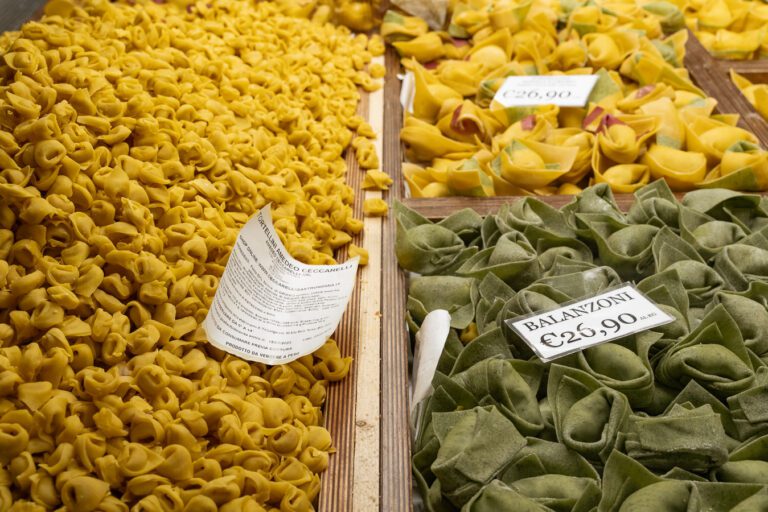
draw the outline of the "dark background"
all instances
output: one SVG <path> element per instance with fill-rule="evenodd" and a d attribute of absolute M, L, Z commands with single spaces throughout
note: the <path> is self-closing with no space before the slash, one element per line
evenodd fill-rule
<path fill-rule="evenodd" d="M 0 32 L 12 30 L 17 30 L 23 23 L 31 18 L 47 2 L 44 0 L 0 0 Z"/>

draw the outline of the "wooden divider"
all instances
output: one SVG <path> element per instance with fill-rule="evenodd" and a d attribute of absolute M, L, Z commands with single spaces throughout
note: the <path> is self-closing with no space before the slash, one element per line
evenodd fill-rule
<path fill-rule="evenodd" d="M 382 303 L 383 322 L 382 326 L 381 399 L 381 511 L 394 512 L 409 511 L 412 506 L 410 447 L 411 437 L 408 419 L 409 399 L 408 391 L 409 373 L 409 339 L 405 323 L 405 301 L 403 295 L 405 288 L 405 275 L 398 265 L 394 253 L 396 230 L 394 215 L 390 214 L 385 222 L 382 244 L 385 252 L 382 263 L 383 274 Z M 401 171 L 402 155 L 399 135 L 402 124 L 402 109 L 399 101 L 400 82 L 397 76 L 399 68 L 399 58 L 393 48 L 387 48 L 387 74 L 385 86 L 384 139 L 384 169 L 392 178 L 394 182 L 386 196 L 391 212 L 393 201 L 402 199 L 404 187 Z"/>
<path fill-rule="evenodd" d="M 349 304 L 335 335 L 342 354 L 354 359 L 348 378 L 330 386 L 324 412 L 328 429 L 332 436 L 337 452 L 330 457 L 328 470 L 321 475 L 321 490 L 319 498 L 319 512 L 377 511 L 380 507 L 380 461 L 381 347 L 381 319 L 382 257 L 389 252 L 382 247 L 382 233 L 385 220 L 379 217 L 364 217 L 364 231 L 354 239 L 354 243 L 367 249 L 369 253 L 368 265 L 358 269 L 358 279 Z M 355 217 L 361 218 L 363 199 L 382 197 L 381 191 L 363 191 L 361 187 L 364 175 L 352 151 L 348 151 L 346 183 L 355 191 Z M 367 119 L 378 135 L 383 133 L 384 91 L 380 90 L 369 94 L 362 94 L 358 114 Z M 383 140 L 381 134 L 375 144 L 378 156 L 382 159 Z M 339 254 L 340 260 L 346 259 L 346 248 Z M 374 60 L 383 64 L 385 60 L 381 57 Z"/>
<path fill-rule="evenodd" d="M 484 216 L 489 214 L 496 213 L 502 205 L 512 202 L 520 198 L 520 196 L 501 196 L 485 198 L 457 197 L 425 199 L 406 198 L 402 199 L 403 204 L 432 220 L 438 220 L 448 216 L 452 213 L 465 208 L 469 208 Z M 537 198 L 556 208 L 560 208 L 573 200 L 573 195 L 557 195 L 555 196 L 537 196 Z M 634 196 L 630 194 L 614 194 L 616 202 L 620 208 L 627 210 L 634 200 Z"/>
<path fill-rule="evenodd" d="M 748 101 L 730 78 L 730 69 L 746 75 L 748 79 L 768 83 L 768 60 L 734 61 L 713 58 L 690 30 L 686 48 L 685 64 L 694 82 L 710 96 L 718 101 L 718 110 L 722 113 L 736 113 L 740 115 L 739 125 L 755 134 L 763 147 L 768 149 L 768 121 L 761 116 Z"/>

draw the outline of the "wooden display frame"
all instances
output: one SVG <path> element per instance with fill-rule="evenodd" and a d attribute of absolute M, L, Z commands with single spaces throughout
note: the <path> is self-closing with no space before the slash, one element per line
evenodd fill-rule
<path fill-rule="evenodd" d="M 381 324 L 382 259 L 384 255 L 382 240 L 385 219 L 378 217 L 364 217 L 364 230 L 351 242 L 368 249 L 369 263 L 358 270 L 358 279 L 343 318 L 334 335 L 343 356 L 352 356 L 353 362 L 349 375 L 341 381 L 330 385 L 324 410 L 325 425 L 331 434 L 337 452 L 330 457 L 328 470 L 321 475 L 321 487 L 318 510 L 324 512 L 373 511 L 379 509 L 380 466 Z M 347 153 L 346 183 L 355 191 L 354 213 L 357 218 L 363 217 L 362 206 L 365 199 L 382 197 L 382 191 L 363 191 L 362 184 L 365 173 L 358 164 L 352 150 Z M 372 93 L 362 93 L 357 113 L 367 120 L 377 134 L 383 134 L 384 88 Z M 374 143 L 378 157 L 382 162 L 383 140 L 380 135 Z M 339 256 L 340 261 L 346 259 L 347 248 L 343 248 Z M 378 57 L 373 60 L 384 65 L 384 57 Z"/>
<path fill-rule="evenodd" d="M 685 65 L 695 83 L 710 96 L 716 99 L 718 103 L 717 110 L 722 113 L 735 113 L 740 115 L 739 125 L 755 134 L 763 147 L 768 149 L 768 122 L 754 108 L 747 100 L 738 88 L 731 80 L 729 74 L 731 69 L 745 75 L 748 79 L 764 83 L 768 82 L 768 60 L 736 61 L 716 59 L 706 50 L 693 33 L 689 29 L 686 47 Z"/>
<path fill-rule="evenodd" d="M 381 396 L 381 499 L 379 511 L 406 511 L 412 509 L 411 450 L 411 435 L 408 417 L 409 403 L 408 383 L 409 379 L 409 339 L 405 323 L 405 273 L 399 268 L 394 251 L 396 232 L 395 216 L 390 213 L 386 219 L 383 233 L 382 246 L 387 249 L 382 262 L 382 305 L 383 321 L 382 325 Z M 383 166 L 394 182 L 385 196 L 391 212 L 394 201 L 403 199 L 404 184 L 401 169 L 403 155 L 399 136 L 402 126 L 403 112 L 400 102 L 399 57 L 393 48 L 388 46 L 386 56 L 387 75 L 384 88 L 385 106 L 382 137 L 384 141 Z"/>
<path fill-rule="evenodd" d="M 768 59 L 744 60 L 735 60 L 717 59 L 710 56 L 711 61 L 709 71 L 714 80 L 727 84 L 728 90 L 727 94 L 731 97 L 736 99 L 743 109 L 742 116 L 750 126 L 752 130 L 761 140 L 763 147 L 768 148 L 765 137 L 768 132 L 768 121 L 757 112 L 731 80 L 730 71 L 732 70 L 742 75 L 753 83 L 768 84 Z"/>

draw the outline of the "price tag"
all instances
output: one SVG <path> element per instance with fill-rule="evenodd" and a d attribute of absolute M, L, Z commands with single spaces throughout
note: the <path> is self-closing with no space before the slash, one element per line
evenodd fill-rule
<path fill-rule="evenodd" d="M 551 104 L 566 107 L 582 107 L 586 105 L 589 96 L 598 79 L 598 75 L 535 75 L 531 76 L 508 76 L 494 97 L 494 100 L 506 107 L 538 106 Z"/>
<path fill-rule="evenodd" d="M 627 283 L 589 298 L 576 301 L 546 312 L 506 320 L 507 325 L 515 331 L 532 349 L 542 361 L 546 362 L 583 349 L 672 322 L 673 318 L 658 307 L 632 285 Z"/>

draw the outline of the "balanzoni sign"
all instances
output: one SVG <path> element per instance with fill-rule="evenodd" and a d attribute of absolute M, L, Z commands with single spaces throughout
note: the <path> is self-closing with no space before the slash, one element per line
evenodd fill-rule
<path fill-rule="evenodd" d="M 640 292 L 632 285 L 627 283 L 589 298 L 578 300 L 555 309 L 505 321 L 532 349 L 541 360 L 548 361 L 602 343 L 672 322 L 675 319 L 663 311 Z"/>
<path fill-rule="evenodd" d="M 536 320 L 527 321 L 522 324 L 530 332 L 569 320 L 575 319 L 588 314 L 597 312 L 625 302 L 635 300 L 636 297 L 632 296 L 627 290 L 619 293 L 610 295 L 597 299 L 590 300 L 578 306 L 574 306 L 564 309 L 558 310 L 554 313 L 536 316 Z"/>

